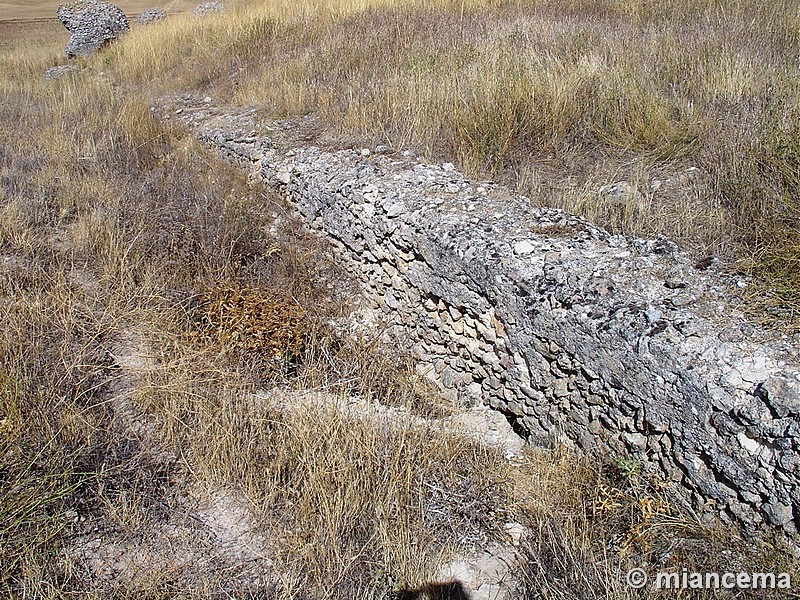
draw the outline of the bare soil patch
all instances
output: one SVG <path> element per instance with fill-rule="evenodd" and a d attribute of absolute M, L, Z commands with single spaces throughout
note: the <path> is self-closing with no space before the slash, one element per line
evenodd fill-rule
<path fill-rule="evenodd" d="M 62 40 L 65 44 L 69 36 L 65 28 L 54 18 L 28 19 L 4 19 L 2 11 L 4 5 L 0 4 L 0 50 L 11 49 L 23 45 L 27 47 L 53 43 L 56 40 Z"/>

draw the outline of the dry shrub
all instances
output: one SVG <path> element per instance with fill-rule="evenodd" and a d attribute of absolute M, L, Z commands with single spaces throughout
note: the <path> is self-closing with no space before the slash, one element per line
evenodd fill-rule
<path fill-rule="evenodd" d="M 226 351 L 242 355 L 254 355 L 268 359 L 277 359 L 281 361 L 292 361 L 303 352 L 309 332 L 305 311 L 290 298 L 281 298 L 259 289 L 248 288 L 218 287 L 201 292 L 194 300 L 195 305 L 192 316 L 194 326 L 203 338 L 212 340 Z"/>
<path fill-rule="evenodd" d="M 519 504 L 518 510 L 533 531 L 520 545 L 521 576 L 525 584 L 524 598 L 532 600 L 576 600 L 593 599 L 628 600 L 670 597 L 671 592 L 630 588 L 625 576 L 631 568 L 643 568 L 652 579 L 658 572 L 683 572 L 720 573 L 731 572 L 790 573 L 793 580 L 798 570 L 797 560 L 785 543 L 768 537 L 743 539 L 736 527 L 719 523 L 703 523 L 671 496 L 669 486 L 657 479 L 642 476 L 635 461 L 619 460 L 613 464 L 601 464 L 585 456 L 575 456 L 561 447 L 552 452 L 536 452 L 529 455 L 529 463 L 516 475 L 522 488 L 513 495 Z M 785 598 L 784 590 L 735 590 L 735 598 Z M 693 597 L 718 598 L 720 590 L 692 590 Z"/>

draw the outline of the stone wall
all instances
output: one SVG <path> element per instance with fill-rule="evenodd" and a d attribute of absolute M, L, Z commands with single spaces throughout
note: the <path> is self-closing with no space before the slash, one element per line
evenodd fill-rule
<path fill-rule="evenodd" d="M 587 451 L 638 460 L 645 471 L 675 483 L 695 505 L 751 525 L 770 523 L 796 535 L 800 520 L 800 373 L 796 341 L 771 335 L 746 319 L 734 294 L 740 286 L 707 264 L 694 264 L 667 239 L 641 240 L 612 235 L 582 219 L 553 208 L 533 208 L 528 200 L 496 185 L 471 183 L 449 164 L 427 165 L 408 157 L 353 150 L 328 151 L 312 146 L 281 150 L 267 138 L 245 133 L 242 126 L 224 128 L 200 115 L 187 119 L 204 139 L 291 200 L 310 226 L 329 238 L 363 288 L 366 301 L 382 315 L 394 340 L 417 358 L 420 371 L 440 385 L 445 394 L 472 402 L 482 401 L 505 414 L 532 443 L 563 442 Z"/>

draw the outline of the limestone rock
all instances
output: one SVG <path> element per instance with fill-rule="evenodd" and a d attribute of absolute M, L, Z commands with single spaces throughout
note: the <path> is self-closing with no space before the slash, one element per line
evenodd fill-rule
<path fill-rule="evenodd" d="M 163 8 L 155 7 L 146 10 L 140 13 L 134 18 L 134 22 L 138 25 L 146 25 L 166 19 L 167 14 Z"/>
<path fill-rule="evenodd" d="M 68 57 L 91 55 L 110 42 L 117 39 L 128 31 L 129 25 L 127 18 L 121 9 L 110 3 L 94 0 L 76 0 L 69 3 L 60 5 L 57 14 L 59 20 L 67 29 L 71 35 L 65 50 Z"/>
<path fill-rule="evenodd" d="M 75 65 L 62 65 L 58 66 L 54 66 L 47 69 L 44 74 L 44 78 L 49 80 L 52 79 L 57 79 L 68 75 L 76 72 L 80 69 Z"/>
<path fill-rule="evenodd" d="M 622 181 L 602 186 L 598 189 L 598 194 L 603 201 L 611 205 L 623 207 L 629 204 L 636 206 L 641 206 L 644 200 L 642 195 L 632 186 L 626 182 Z"/>
<path fill-rule="evenodd" d="M 192 11 L 194 15 L 201 16 L 205 16 L 226 10 L 224 3 L 216 1 L 211 2 L 207 2 L 199 5 Z"/>
<path fill-rule="evenodd" d="M 786 417 L 790 415 L 794 417 L 800 417 L 800 389 L 796 378 L 787 373 L 778 373 L 764 382 L 759 388 L 765 392 L 764 399 L 770 407 L 774 410 L 778 417 Z"/>

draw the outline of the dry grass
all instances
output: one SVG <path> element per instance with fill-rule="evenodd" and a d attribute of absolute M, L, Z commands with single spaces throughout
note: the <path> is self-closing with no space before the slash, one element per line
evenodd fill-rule
<path fill-rule="evenodd" d="M 414 383 L 401 384 L 401 369 L 394 360 L 394 377 L 381 372 L 383 363 L 344 345 L 325 324 L 341 315 L 343 307 L 322 293 L 335 273 L 318 241 L 305 237 L 266 191 L 247 186 L 244 175 L 220 163 L 183 132 L 155 122 L 145 104 L 101 76 L 46 82 L 39 75 L 52 56 L 43 49 L 4 58 L 1 134 L 10 141 L 0 157 L 1 388 L 0 591 L 13 596 L 62 597 L 77 592 L 105 597 L 177 597 L 182 591 L 205 597 L 259 593 L 282 598 L 383 598 L 397 585 L 422 581 L 463 541 L 492 534 L 504 500 L 498 458 L 487 450 L 444 433 L 399 424 L 362 422 L 327 408 L 292 414 L 257 401 L 253 390 L 274 380 L 287 386 L 285 361 L 272 362 L 276 349 L 302 363 L 292 377 L 298 387 L 318 386 L 340 394 L 356 391 L 397 404 L 414 394 Z M 81 562 L 75 548 L 88 535 L 110 548 L 156 536 L 187 501 L 185 488 L 193 481 L 239 491 L 274 542 L 270 550 L 280 581 L 271 588 L 232 588 L 228 578 L 236 566 L 224 563 L 193 581 L 170 565 L 151 564 L 147 581 L 111 579 Z M 156 349 L 152 369 L 132 379 L 120 355 L 133 336 Z M 273 235 L 275 217 L 285 222 Z"/>
<path fill-rule="evenodd" d="M 640 598 L 623 586 L 622 574 L 633 564 L 798 571 L 786 549 L 768 540 L 741 542 L 733 531 L 706 527 L 679 511 L 656 482 L 644 482 L 631 467 L 609 469 L 559 450 L 531 453 L 523 466 L 513 467 L 482 445 L 409 420 L 363 419 L 327 404 L 286 407 L 258 390 L 311 390 L 344 403 L 353 393 L 433 419 L 449 411 L 375 340 L 343 341 L 330 326 L 347 308 L 326 292 L 338 275 L 320 241 L 308 238 L 267 191 L 247 185 L 243 174 L 220 163 L 185 132 L 152 120 L 145 96 L 175 86 L 234 87 L 240 101 L 258 100 L 274 114 L 318 110 L 326 120 L 345 113 L 347 127 L 365 137 L 449 153 L 476 167 L 512 171 L 527 147 L 546 167 L 542 152 L 567 150 L 567 164 L 583 166 L 592 147 L 617 170 L 640 143 L 647 153 L 681 144 L 644 124 L 630 124 L 624 150 L 574 121 L 561 121 L 530 148 L 513 134 L 532 114 L 510 111 L 499 88 L 465 96 L 467 75 L 493 55 L 503 68 L 517 57 L 499 52 L 517 20 L 552 18 L 567 33 L 542 46 L 542 61 L 558 60 L 555 43 L 571 45 L 587 8 L 576 1 L 565 8 L 420 4 L 406 10 L 357 3 L 336 5 L 272 4 L 267 18 L 242 9 L 233 19 L 182 20 L 177 18 L 86 62 L 80 75 L 46 83 L 40 73 L 58 59 L 59 46 L 38 45 L 0 54 L 0 259 L 0 594 L 11 597 L 133 597 L 388 598 L 397 587 L 421 585 L 456 550 L 500 537 L 506 520 L 530 524 L 535 534 L 521 547 L 529 567 L 522 573 L 528 598 Z M 109 546 L 157 538 L 186 507 L 193 485 L 232 490 L 256 517 L 275 569 L 275 582 L 259 589 L 238 577 L 240 565 L 216 559 L 204 573 L 155 565 L 135 579 L 109 579 L 76 556 L 75 545 L 89 537 Z M 586 115 L 608 114 L 604 132 L 619 132 L 620 114 L 597 105 Z M 387 36 L 378 44 L 352 47 L 367 26 Z M 624 2 L 597 9 L 598 23 L 621 18 Z M 121 357 L 125 346 L 146 365 L 132 372 Z M 491 132 L 482 131 L 491 97 L 498 117 Z M 448 45 L 461 27 L 462 53 L 459 60 Z M 272 361 L 275 349 L 291 351 L 293 361 Z M 373 58 L 385 48 L 394 48 L 378 70 Z M 459 101 L 445 111 L 448 85 Z M 428 134 L 438 114 L 461 120 L 441 122 Z M 626 21 L 645 22 L 655 16 L 633 14 Z M 120 80 L 99 74 L 114 68 Z M 160 559 L 173 557 L 165 544 Z M 149 352 L 132 347 L 133 337 Z"/>
<path fill-rule="evenodd" d="M 705 1 L 676 0 L 657 4 L 636 1 L 504 2 L 427 0 L 402 4 L 385 0 L 355 2 L 249 3 L 234 14 L 204 21 L 178 19 L 137 35 L 117 47 L 107 59 L 124 78 L 146 83 L 156 79 L 166 88 L 202 87 L 218 96 L 261 107 L 270 116 L 317 114 L 330 128 L 366 144 L 388 143 L 393 148 L 413 147 L 435 160 L 453 159 L 473 174 L 490 174 L 517 187 L 538 203 L 559 205 L 617 231 L 638 235 L 668 234 L 698 255 L 718 254 L 733 268 L 754 274 L 765 287 L 772 286 L 787 317 L 797 312 L 798 235 L 797 138 L 799 19 L 795 2 Z M 640 195 L 610 200 L 596 192 L 602 185 L 626 180 Z"/>

